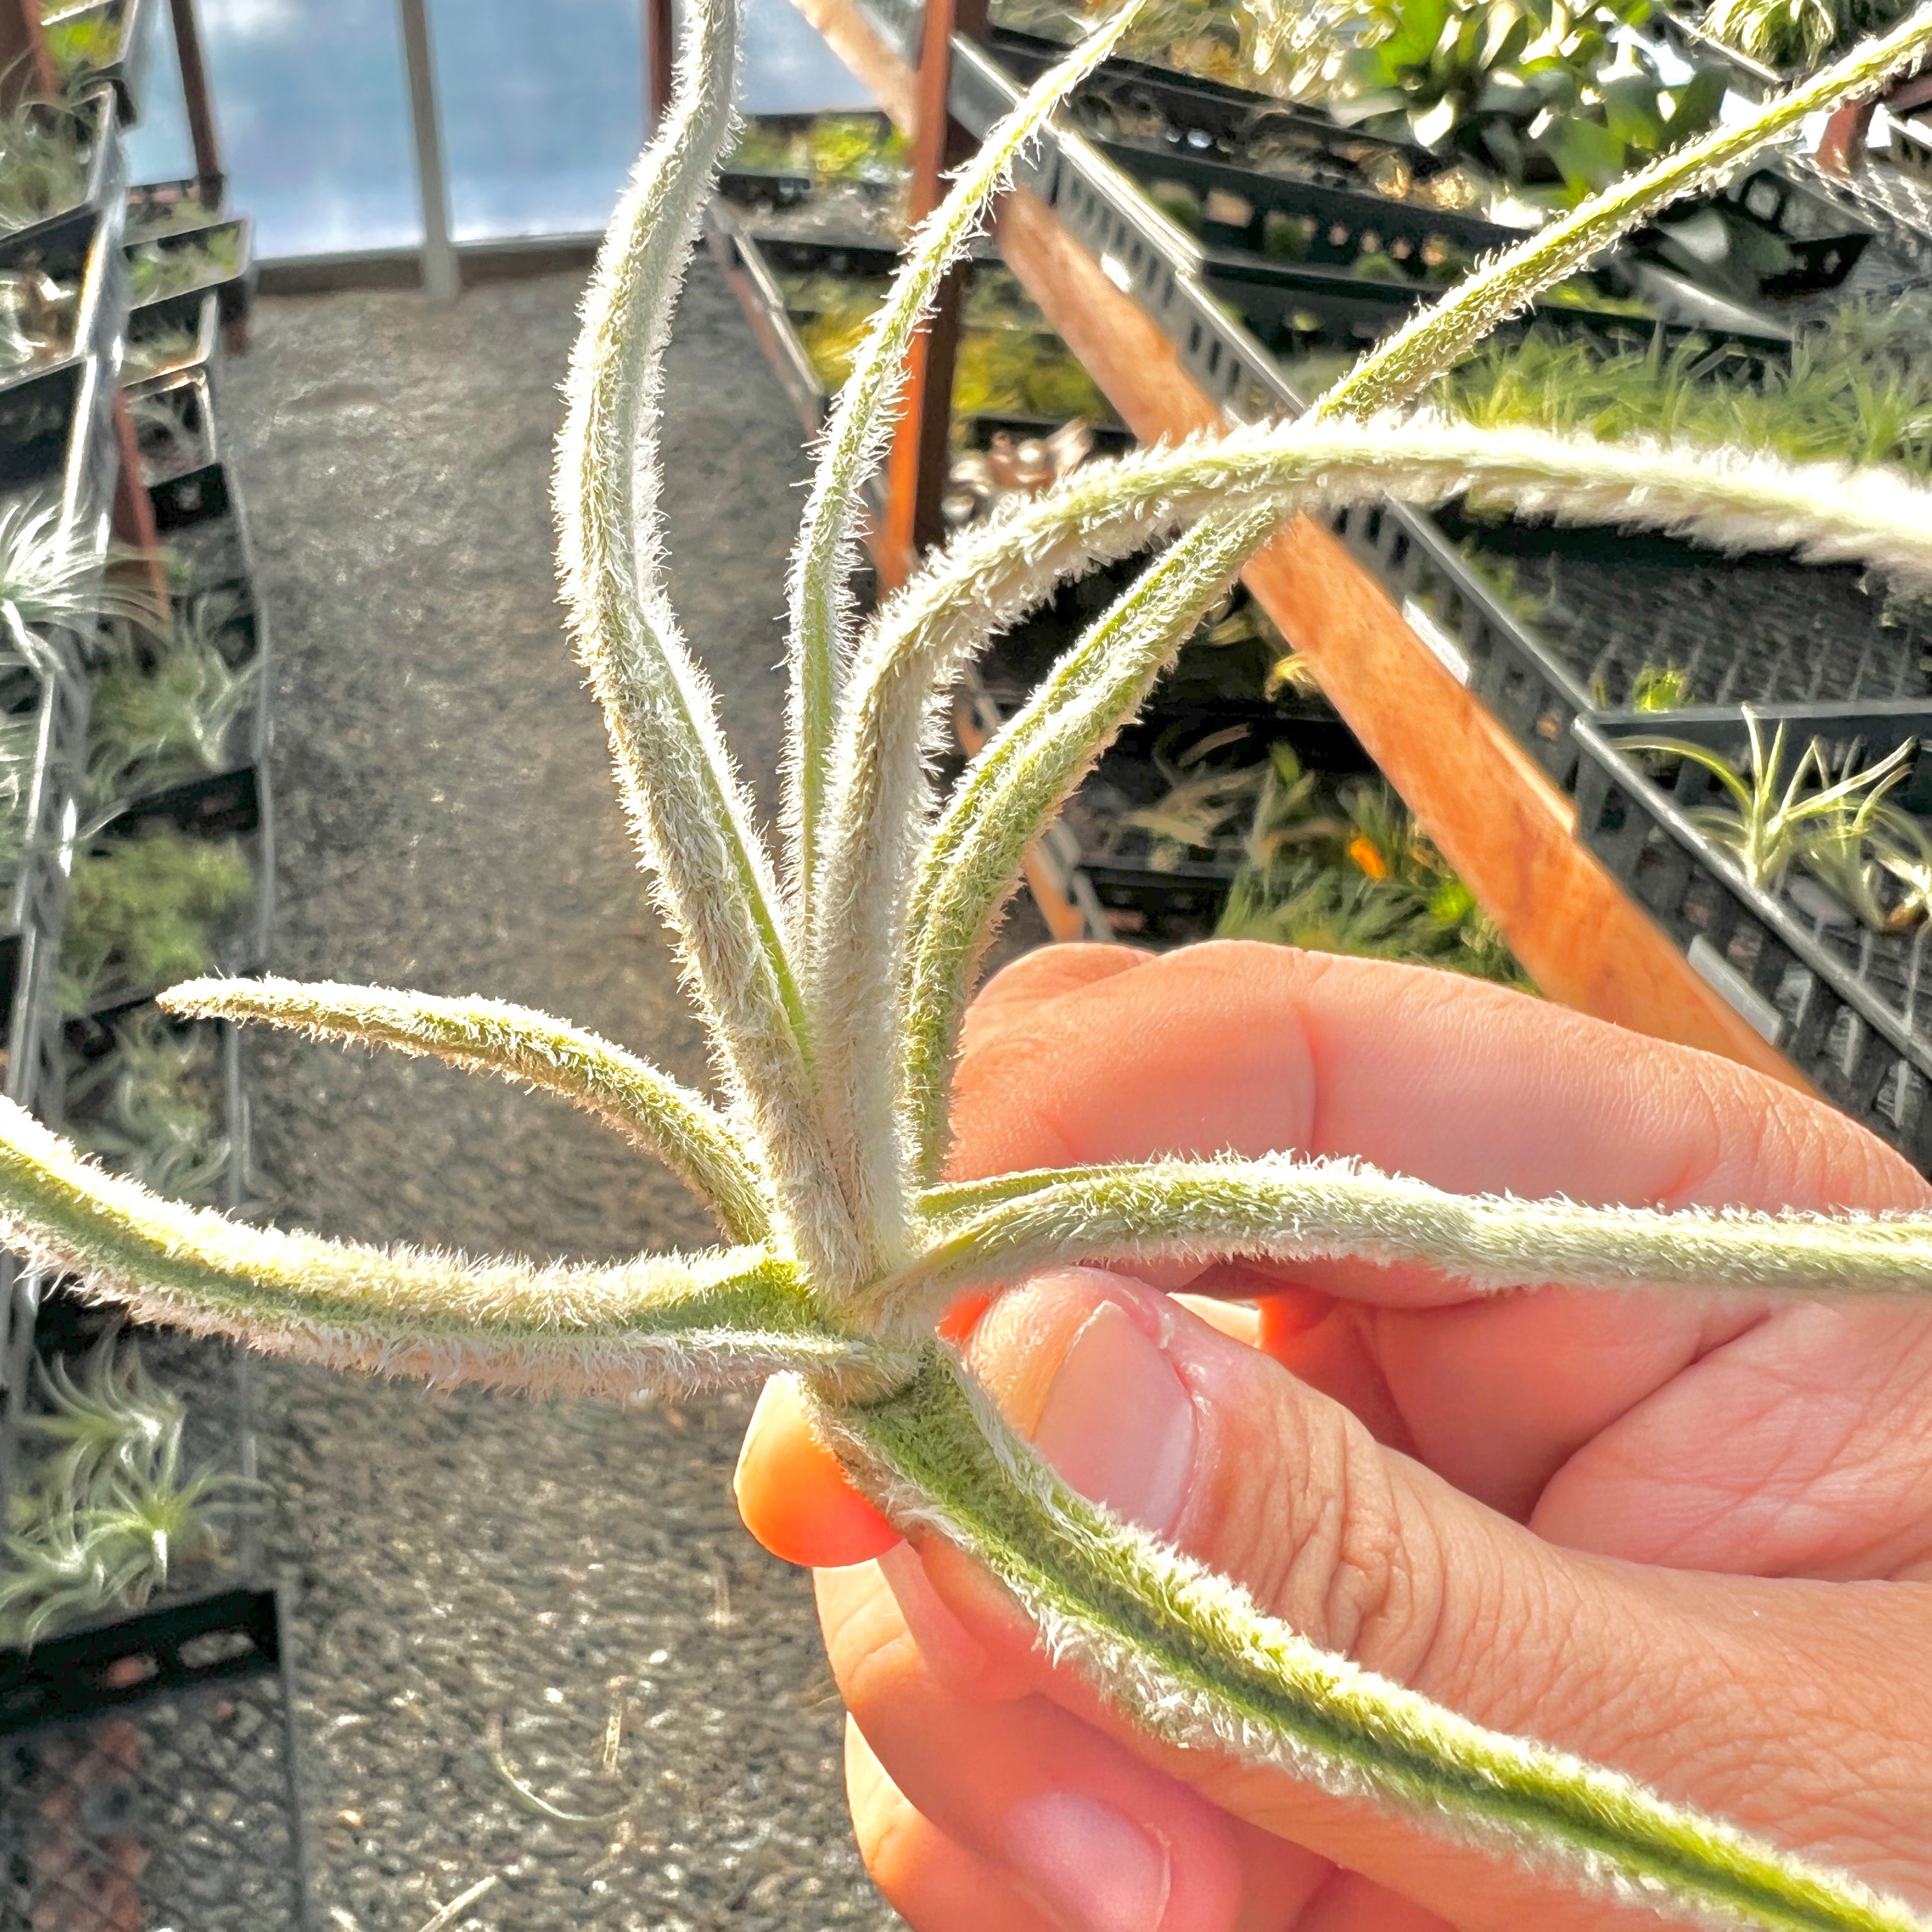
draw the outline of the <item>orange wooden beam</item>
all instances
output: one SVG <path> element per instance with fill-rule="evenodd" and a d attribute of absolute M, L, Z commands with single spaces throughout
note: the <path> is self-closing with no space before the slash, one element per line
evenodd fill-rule
<path fill-rule="evenodd" d="M 1257 555 L 1244 576 L 1252 594 L 1307 662 L 1328 698 L 1507 938 L 1534 982 L 1553 999 L 1641 1032 L 1719 1053 L 1802 1088 L 1802 1076 L 1694 970 L 1683 952 L 1575 838 L 1574 807 L 1492 713 L 1460 683 L 1412 630 L 1379 582 L 1328 529 L 1301 517 Z M 1053 326 L 1143 442 L 1171 440 L 1222 425 L 1219 413 L 1155 322 L 1116 286 L 1037 196 L 1020 188 L 1004 199 L 994 230 L 1004 256 Z"/>

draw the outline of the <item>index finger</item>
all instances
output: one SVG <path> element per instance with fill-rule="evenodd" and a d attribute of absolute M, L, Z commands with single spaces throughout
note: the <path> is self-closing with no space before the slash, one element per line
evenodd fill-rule
<path fill-rule="evenodd" d="M 1509 989 L 1430 969 L 1229 940 L 1147 958 L 1094 981 L 1072 974 L 1047 977 L 1042 998 L 996 996 L 971 1025 L 954 1085 L 952 1174 L 959 1178 L 1169 1154 L 1347 1154 L 1456 1192 L 1562 1196 L 1589 1203 L 1882 1210 L 1925 1204 L 1932 1191 L 1904 1158 L 1826 1103 L 1714 1055 L 1656 1041 Z"/>

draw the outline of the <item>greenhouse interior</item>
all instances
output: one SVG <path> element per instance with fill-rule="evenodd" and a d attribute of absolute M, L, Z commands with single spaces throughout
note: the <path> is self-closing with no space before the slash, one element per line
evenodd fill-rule
<path fill-rule="evenodd" d="M 1928 1932 L 1932 1927 L 1932 4 L 1858 0 L 0 0 L 0 1932 Z"/>

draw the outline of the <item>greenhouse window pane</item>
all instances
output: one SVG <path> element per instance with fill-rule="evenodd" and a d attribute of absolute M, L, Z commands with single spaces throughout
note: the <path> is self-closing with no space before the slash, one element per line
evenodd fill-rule
<path fill-rule="evenodd" d="M 232 206 L 254 216 L 258 257 L 417 247 L 422 236 L 395 0 L 200 0 L 198 8 Z M 157 36 L 142 124 L 130 140 L 130 164 L 136 180 L 179 177 L 193 166 L 166 5 L 155 4 Z"/>
<path fill-rule="evenodd" d="M 604 226 L 641 141 L 644 81 L 640 0 L 432 0 L 430 14 L 455 237 L 460 241 L 599 231 Z M 868 94 L 787 0 L 749 0 L 744 100 L 752 112 L 868 105 Z"/>

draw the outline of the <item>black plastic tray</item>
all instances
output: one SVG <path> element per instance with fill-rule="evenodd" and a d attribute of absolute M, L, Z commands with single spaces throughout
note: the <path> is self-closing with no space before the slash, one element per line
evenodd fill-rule
<path fill-rule="evenodd" d="M 251 304 L 258 273 L 253 255 L 253 219 L 247 215 L 220 214 L 200 226 L 176 229 L 128 242 L 128 248 L 157 247 L 165 253 L 190 246 L 211 230 L 230 226 L 238 231 L 239 242 L 236 268 L 208 275 L 189 288 L 135 304 L 132 317 L 141 318 L 154 311 L 177 319 L 176 326 L 190 326 L 199 319 L 200 297 L 210 292 L 218 296 L 224 326 L 245 320 Z"/>
<path fill-rule="evenodd" d="M 1715 778 L 1690 760 L 1678 760 L 1673 774 L 1620 748 L 1630 737 L 1676 737 L 1708 746 L 1742 764 L 1749 742 L 1743 709 L 1728 706 L 1577 721 L 1573 730 L 1581 753 L 1576 790 L 1580 836 L 1687 952 L 1694 968 L 1827 1097 L 1907 1155 L 1922 1170 L 1932 1172 L 1932 928 L 1882 935 L 1831 910 L 1827 897 L 1796 868 L 1775 890 L 1752 885 L 1736 861 L 1685 816 L 1718 790 Z M 1767 740 L 1781 722 L 1787 731 L 1786 769 L 1813 739 L 1822 742 L 1835 766 L 1854 747 L 1866 764 L 1908 740 L 1932 737 L 1932 700 L 1897 703 L 1753 706 Z M 1932 760 L 1921 758 L 1911 782 L 1894 800 L 1912 810 L 1932 808 Z"/>
<path fill-rule="evenodd" d="M 285 1609 L 276 1590 L 238 1587 L 168 1603 L 18 1652 L 0 1653 L 0 1924 L 58 1924 L 92 1932 L 122 1924 L 192 1926 L 206 1932 L 306 1932 L 310 1923 L 293 1677 Z"/>
<path fill-rule="evenodd" d="M 178 333 L 192 333 L 193 347 L 177 360 L 157 368 L 142 376 L 124 376 L 122 387 L 131 398 L 167 386 L 181 377 L 197 373 L 212 373 L 219 355 L 220 342 L 219 297 L 212 292 L 199 296 L 199 307 L 191 325 L 177 320 L 170 303 L 152 304 L 137 318 L 130 317 L 128 334 L 128 348 L 143 340 Z"/>

